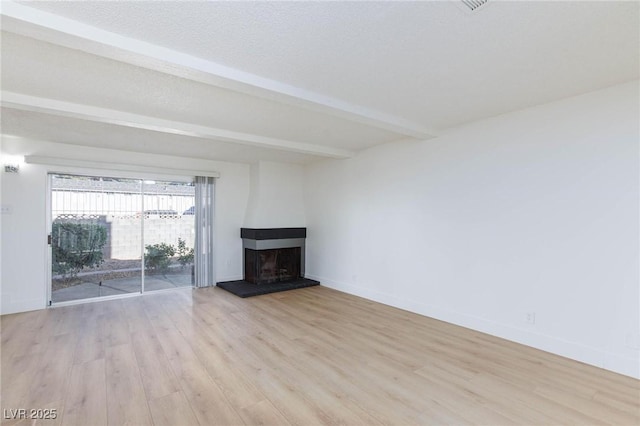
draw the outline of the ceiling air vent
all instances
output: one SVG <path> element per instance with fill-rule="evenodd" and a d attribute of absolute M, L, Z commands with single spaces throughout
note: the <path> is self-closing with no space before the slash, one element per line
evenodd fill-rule
<path fill-rule="evenodd" d="M 460 0 L 470 11 L 474 11 L 484 5 L 489 1 L 487 0 Z"/>

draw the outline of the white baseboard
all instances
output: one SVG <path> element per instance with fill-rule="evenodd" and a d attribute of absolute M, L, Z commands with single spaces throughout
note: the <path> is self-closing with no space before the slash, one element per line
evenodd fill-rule
<path fill-rule="evenodd" d="M 20 300 L 15 301 L 10 298 L 3 295 L 2 300 L 0 315 L 4 315 L 16 313 L 32 311 L 44 309 L 46 308 L 46 302 L 43 298 L 39 298 Z"/>
<path fill-rule="evenodd" d="M 366 288 L 338 282 L 308 273 L 306 277 L 319 281 L 321 285 L 391 306 L 488 334 L 578 361 L 631 377 L 640 379 L 640 364 L 638 359 L 624 357 L 619 355 L 560 338 L 511 325 L 497 322 L 413 300 L 409 300 Z"/>

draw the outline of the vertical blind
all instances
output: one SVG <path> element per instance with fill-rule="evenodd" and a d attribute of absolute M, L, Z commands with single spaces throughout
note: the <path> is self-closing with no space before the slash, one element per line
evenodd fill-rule
<path fill-rule="evenodd" d="M 194 255 L 195 279 L 195 287 L 206 287 L 215 285 L 214 250 L 214 178 L 210 177 L 196 176 L 195 181 L 195 251 Z"/>

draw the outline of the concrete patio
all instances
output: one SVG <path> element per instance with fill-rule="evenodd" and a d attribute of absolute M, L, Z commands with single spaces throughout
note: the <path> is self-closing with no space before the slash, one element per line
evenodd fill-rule
<path fill-rule="evenodd" d="M 120 295 L 130 293 L 137 293 L 141 291 L 141 279 L 138 275 L 137 277 L 132 277 L 107 280 L 101 282 L 91 282 L 87 281 L 76 285 L 53 291 L 52 294 L 52 302 L 55 303 L 107 296 Z M 146 275 L 144 280 L 145 292 L 169 289 L 180 287 L 187 287 L 191 286 L 191 273 L 183 274 L 151 275 Z"/>

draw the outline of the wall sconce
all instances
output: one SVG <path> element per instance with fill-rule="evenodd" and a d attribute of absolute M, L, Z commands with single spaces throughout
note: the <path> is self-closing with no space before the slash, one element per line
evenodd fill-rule
<path fill-rule="evenodd" d="M 18 173 L 20 169 L 20 166 L 24 161 L 23 157 L 6 155 L 2 160 L 3 165 L 5 173 Z"/>

